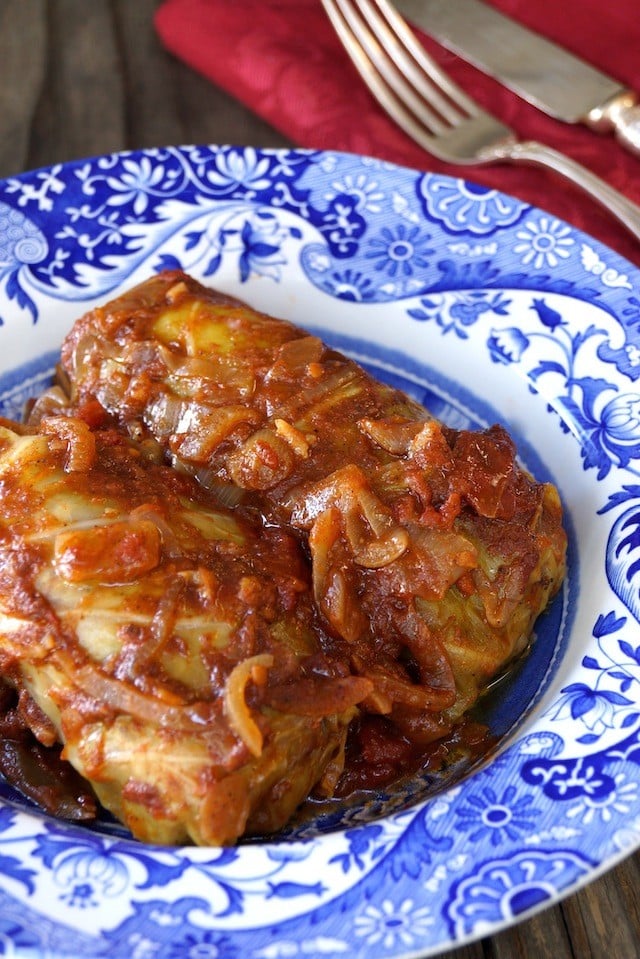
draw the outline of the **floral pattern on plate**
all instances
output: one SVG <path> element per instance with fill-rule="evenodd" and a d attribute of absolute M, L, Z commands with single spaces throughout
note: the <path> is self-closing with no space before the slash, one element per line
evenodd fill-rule
<path fill-rule="evenodd" d="M 454 426 L 483 425 L 504 418 L 519 442 L 525 464 L 556 481 L 567 506 L 571 568 L 565 590 L 541 621 L 530 655 L 490 694 L 487 717 L 504 746 L 465 778 L 442 783 L 424 778 L 344 810 L 315 810 L 281 837 L 222 850 L 145 847 L 106 819 L 92 829 L 53 821 L 30 808 L 7 785 L 0 786 L 0 940 L 18 957 L 108 956 L 121 959 L 212 957 L 264 959 L 304 956 L 374 959 L 431 954 L 488 933 L 555 901 L 640 845 L 640 594 L 638 590 L 640 538 L 640 273 L 613 253 L 545 212 L 467 181 L 403 169 L 370 158 L 326 152 L 197 146 L 117 154 L 26 173 L 0 183 L 0 401 L 4 415 L 13 415 L 51 376 L 61 339 L 78 314 L 159 269 L 178 266 L 271 312 L 311 327 L 382 377 L 412 393 Z"/>

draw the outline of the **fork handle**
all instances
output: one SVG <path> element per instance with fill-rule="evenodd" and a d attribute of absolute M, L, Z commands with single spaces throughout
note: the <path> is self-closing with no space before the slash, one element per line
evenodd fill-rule
<path fill-rule="evenodd" d="M 507 160 L 522 161 L 551 169 L 576 185 L 610 212 L 636 239 L 640 239 L 640 207 L 626 197 L 578 162 L 548 146 L 535 141 L 516 142 L 509 139 L 486 153 L 485 160 Z"/>

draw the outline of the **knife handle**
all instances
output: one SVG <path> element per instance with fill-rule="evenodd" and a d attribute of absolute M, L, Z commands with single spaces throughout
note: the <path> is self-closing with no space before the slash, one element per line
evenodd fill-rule
<path fill-rule="evenodd" d="M 600 107 L 596 108 L 589 113 L 585 119 L 588 125 L 597 131 L 607 133 L 613 131 L 619 142 L 631 152 L 640 155 L 640 103 L 636 94 L 631 91 L 624 91 Z"/>

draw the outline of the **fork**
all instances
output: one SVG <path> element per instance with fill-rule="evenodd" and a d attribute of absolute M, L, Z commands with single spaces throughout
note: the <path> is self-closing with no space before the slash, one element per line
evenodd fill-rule
<path fill-rule="evenodd" d="M 387 0 L 321 0 L 335 30 L 367 86 L 383 108 L 404 131 L 428 152 L 446 163 L 466 165 L 521 162 L 550 168 L 580 188 L 609 211 L 635 238 L 640 239 L 640 208 L 581 164 L 540 142 L 519 140 L 512 129 L 484 110 L 448 77 L 446 73 L 430 58 L 406 22 Z"/>

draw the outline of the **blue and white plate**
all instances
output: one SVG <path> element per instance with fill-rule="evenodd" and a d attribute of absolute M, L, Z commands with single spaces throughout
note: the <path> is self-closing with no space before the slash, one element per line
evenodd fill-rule
<path fill-rule="evenodd" d="M 267 311 L 313 328 L 384 378 L 404 387 L 453 426 L 506 424 L 517 439 L 525 466 L 559 485 L 570 535 L 569 575 L 564 590 L 540 622 L 532 654 L 490 696 L 485 710 L 492 728 L 503 737 L 501 750 L 469 774 L 438 785 L 418 781 L 373 803 L 305 819 L 282 837 L 228 849 L 147 847 L 105 822 L 91 828 L 57 822 L 28 807 L 5 785 L 0 802 L 0 942 L 19 957 L 290 959 L 297 957 L 373 959 L 425 956 L 499 930 L 573 891 L 640 846 L 640 273 L 596 241 L 521 201 L 461 180 L 403 169 L 376 160 L 337 153 L 203 146 L 118 154 L 36 171 L 0 183 L 0 397 L 3 414 L 12 416 L 50 377 L 62 338 L 76 317 L 163 267 L 178 267 Z"/>

